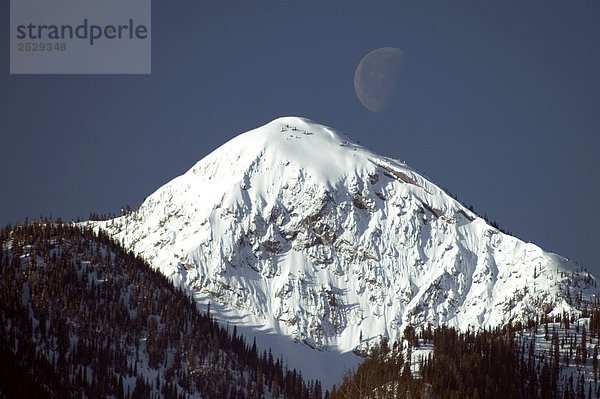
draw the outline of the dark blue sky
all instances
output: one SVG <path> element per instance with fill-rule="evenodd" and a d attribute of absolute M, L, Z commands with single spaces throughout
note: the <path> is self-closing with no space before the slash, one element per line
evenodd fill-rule
<path fill-rule="evenodd" d="M 285 115 L 303 116 L 337 128 L 381 154 L 401 158 L 520 238 L 574 259 L 600 276 L 600 262 L 596 259 L 600 221 L 596 209 L 600 194 L 599 130 L 600 122 L 600 9 L 599 2 L 452 2 L 452 6 L 434 2 L 302 2 L 190 1 L 152 2 L 152 75 L 78 76 L 9 75 L 8 0 L 1 5 L 3 25 L 0 51 L 4 56 L 0 74 L 0 176 L 1 180 L 0 221 L 2 225 L 42 214 L 66 218 L 86 217 L 91 212 L 117 212 L 124 203 L 133 205 L 235 135 Z M 384 114 L 373 114 L 362 107 L 353 90 L 354 69 L 362 57 L 374 48 L 390 46 L 402 48 L 407 58 L 397 98 Z"/>

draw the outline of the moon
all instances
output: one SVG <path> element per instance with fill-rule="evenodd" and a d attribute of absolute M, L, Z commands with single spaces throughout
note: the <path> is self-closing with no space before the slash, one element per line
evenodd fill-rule
<path fill-rule="evenodd" d="M 404 63 L 404 54 L 401 49 L 393 47 L 383 47 L 372 51 L 365 56 L 359 63 L 356 69 L 354 79 L 354 86 L 356 94 L 363 106 L 374 113 L 380 113 L 386 109 L 396 94 L 401 71 Z"/>

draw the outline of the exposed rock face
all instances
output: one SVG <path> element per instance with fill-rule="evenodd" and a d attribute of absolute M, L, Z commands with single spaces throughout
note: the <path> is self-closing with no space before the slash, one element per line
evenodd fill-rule
<path fill-rule="evenodd" d="M 405 325 L 446 324 L 462 328 L 496 326 L 512 320 L 524 320 L 549 312 L 573 311 L 577 297 L 591 295 L 593 280 L 567 260 L 495 229 L 404 163 L 374 154 L 333 130 L 302 118 L 282 118 L 236 137 L 193 166 L 188 172 L 161 187 L 130 215 L 97 224 L 171 278 L 206 299 L 211 298 L 238 315 L 251 315 L 255 321 L 316 348 L 348 351 L 358 347 L 361 334 L 366 342 L 383 334 L 393 338 L 401 334 Z"/>

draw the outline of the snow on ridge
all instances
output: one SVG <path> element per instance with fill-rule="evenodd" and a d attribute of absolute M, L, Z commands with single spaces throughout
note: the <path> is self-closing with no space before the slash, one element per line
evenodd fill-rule
<path fill-rule="evenodd" d="M 96 224 L 146 259 L 177 283 L 182 284 L 201 297 L 221 304 L 223 320 L 234 313 L 241 324 L 257 325 L 325 352 L 347 352 L 376 341 L 380 336 L 399 337 L 406 325 L 447 324 L 460 328 L 491 327 L 557 310 L 573 312 L 577 296 L 592 295 L 593 279 L 566 260 L 498 231 L 413 169 L 398 161 L 377 155 L 330 128 L 299 117 L 284 117 L 235 137 L 147 198 L 135 213 L 110 221 Z M 324 378 L 304 370 L 308 378 Z"/>

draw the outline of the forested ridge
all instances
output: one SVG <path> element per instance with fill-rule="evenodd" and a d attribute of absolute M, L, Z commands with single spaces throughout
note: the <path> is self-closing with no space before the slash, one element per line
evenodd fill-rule
<path fill-rule="evenodd" d="M 210 315 L 201 313 L 189 295 L 173 286 L 166 277 L 151 268 L 142 259 L 124 251 L 109 237 L 78 226 L 46 220 L 14 227 L 9 226 L 0 231 L 0 322 L 0 397 L 48 397 L 183 398 L 194 397 L 217 398 L 257 398 L 265 395 L 286 398 L 321 398 L 320 382 L 306 382 L 296 370 L 287 370 L 286 365 L 267 352 L 259 353 L 255 344 L 250 345 L 232 328 L 219 325 Z"/>
<path fill-rule="evenodd" d="M 600 397 L 598 350 L 600 335 L 600 309 L 596 303 L 585 309 L 578 316 L 564 314 L 553 318 L 545 317 L 541 320 L 531 320 L 525 325 L 519 323 L 491 330 L 460 332 L 444 326 L 433 329 L 428 327 L 419 332 L 410 327 L 405 328 L 403 340 L 390 345 L 385 338 L 371 350 L 367 358 L 354 373 L 348 373 L 341 384 L 332 390 L 330 398 L 421 398 L 444 399 L 481 399 L 485 398 L 520 399 L 583 399 Z"/>

